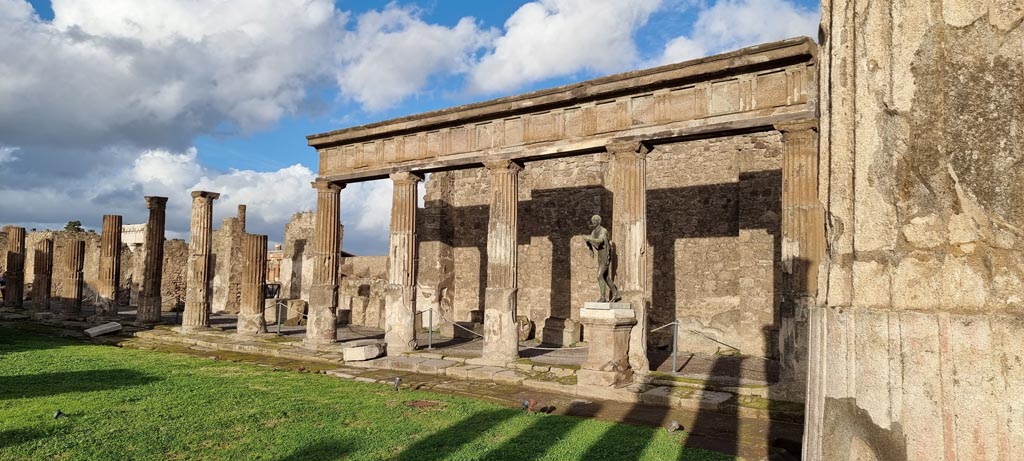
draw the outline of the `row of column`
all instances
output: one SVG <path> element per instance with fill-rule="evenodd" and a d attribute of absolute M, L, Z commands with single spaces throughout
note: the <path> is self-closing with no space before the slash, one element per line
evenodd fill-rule
<path fill-rule="evenodd" d="M 216 192 L 193 191 L 190 251 L 187 276 L 186 306 L 181 329 L 188 331 L 209 327 L 212 263 L 212 223 L 213 201 L 220 196 Z M 152 324 L 160 321 L 162 300 L 161 292 L 167 197 L 146 196 L 146 202 L 149 213 L 145 236 L 146 251 L 143 263 L 144 276 L 137 314 L 137 323 Z M 242 311 L 239 315 L 238 333 L 243 334 L 258 334 L 266 331 L 263 313 L 263 295 L 265 283 L 267 235 L 244 235 L 243 264 Z M 122 216 L 106 214 L 103 218 L 97 287 L 98 300 L 96 314 L 99 319 L 117 316 L 117 294 L 120 283 L 120 272 Z M 84 285 L 85 240 L 71 240 L 65 247 L 63 274 L 67 277 L 61 299 L 65 317 L 80 317 Z M 8 243 L 6 256 L 7 272 L 6 306 L 22 307 L 24 295 L 25 231 L 23 227 L 7 226 Z M 42 239 L 34 247 L 32 310 L 43 312 L 50 310 L 54 254 L 54 239 Z M 240 213 L 244 213 L 244 206 L 239 206 Z"/>

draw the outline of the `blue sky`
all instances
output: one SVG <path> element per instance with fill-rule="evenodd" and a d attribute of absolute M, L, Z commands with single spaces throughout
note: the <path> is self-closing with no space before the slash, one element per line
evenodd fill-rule
<path fill-rule="evenodd" d="M 104 213 L 123 214 L 127 223 L 146 220 L 141 195 L 169 195 L 168 227 L 170 236 L 187 236 L 188 190 L 204 187 L 224 192 L 215 220 L 228 215 L 237 203 L 248 203 L 253 232 L 268 233 L 272 241 L 280 241 L 290 213 L 313 207 L 308 181 L 315 174 L 317 155 L 305 142 L 306 135 L 717 53 L 766 41 L 816 33 L 818 2 L 803 0 L 562 0 L 515 1 L 429 0 L 420 1 L 240 0 L 236 3 L 171 0 L 55 0 L 0 0 L 0 26 L 13 33 L 0 50 L 14 65 L 0 67 L 0 193 L 16 199 L 0 207 L 0 224 L 15 223 L 37 228 L 58 227 L 75 218 L 94 228 Z M 347 250 L 363 254 L 385 252 L 389 184 L 373 183 L 347 188 L 342 201 Z"/>

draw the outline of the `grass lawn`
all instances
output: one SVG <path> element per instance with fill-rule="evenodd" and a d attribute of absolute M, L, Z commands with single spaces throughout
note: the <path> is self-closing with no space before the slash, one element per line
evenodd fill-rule
<path fill-rule="evenodd" d="M 681 447 L 682 434 L 668 435 L 664 430 L 554 415 L 533 415 L 472 399 L 408 390 L 397 392 L 383 386 L 338 379 L 323 375 L 274 370 L 264 367 L 171 354 L 87 344 L 0 328 L 0 460 L 162 460 L 166 459 L 307 460 L 480 460 L 716 460 L 733 459 L 716 453 Z M 405 404 L 418 399 L 439 402 L 434 407 L 420 408 Z M 68 417 L 53 419 L 58 408 Z"/>

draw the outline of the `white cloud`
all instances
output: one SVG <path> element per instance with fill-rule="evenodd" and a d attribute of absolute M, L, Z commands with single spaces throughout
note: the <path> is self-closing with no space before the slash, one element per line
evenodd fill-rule
<path fill-rule="evenodd" d="M 3 163 L 11 162 L 17 159 L 15 154 L 18 150 L 18 148 L 8 146 L 4 146 L 0 145 L 0 165 L 5 164 Z"/>
<path fill-rule="evenodd" d="M 637 61 L 637 52 L 633 39 L 634 33 L 660 5 L 660 0 L 540 0 L 523 5 L 505 22 L 505 34 L 496 40 L 493 51 L 483 57 L 470 74 L 469 82 L 472 89 L 482 92 L 492 92 L 510 90 L 531 82 L 582 71 L 609 72 L 623 70 Z"/>
<path fill-rule="evenodd" d="M 382 11 L 367 12 L 359 17 L 354 30 L 346 33 L 337 46 L 338 67 L 335 78 L 344 95 L 359 102 L 365 109 L 376 110 L 387 108 L 424 87 L 432 75 L 464 73 L 472 66 L 475 53 L 492 41 L 495 31 L 481 29 L 472 18 L 463 18 L 452 28 L 431 24 L 421 21 L 414 9 L 402 8 L 392 4 Z"/>
<path fill-rule="evenodd" d="M 816 37 L 820 13 L 800 7 L 787 0 L 718 0 L 712 5 L 703 7 L 698 14 L 691 33 L 686 36 L 680 36 L 667 43 L 659 63 L 664 64 L 688 60 L 766 42 L 799 36 Z"/>

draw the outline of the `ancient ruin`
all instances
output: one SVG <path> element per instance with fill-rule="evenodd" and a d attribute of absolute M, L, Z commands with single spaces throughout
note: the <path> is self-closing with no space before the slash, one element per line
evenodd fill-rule
<path fill-rule="evenodd" d="M 25 228 L 13 226 L 9 226 L 5 229 L 7 234 L 6 267 L 6 278 L 5 305 L 13 307 L 19 307 L 23 306 L 24 290 L 25 250 Z"/>
<path fill-rule="evenodd" d="M 189 243 L 189 254 L 185 306 L 181 328 L 185 332 L 194 331 L 209 327 L 209 317 L 211 310 L 211 286 L 213 265 L 211 260 L 212 246 L 211 235 L 212 231 L 213 201 L 221 195 L 215 192 L 201 191 L 192 191 L 192 199 L 191 237 Z"/>
<path fill-rule="evenodd" d="M 158 322 L 161 317 L 162 296 L 161 287 L 163 276 L 164 245 L 165 239 L 164 233 L 166 218 L 167 197 L 147 196 L 145 200 L 149 213 L 146 229 L 144 245 L 145 257 L 144 255 L 143 285 L 138 303 L 137 322 L 145 324 Z"/>
<path fill-rule="evenodd" d="M 105 215 L 103 218 L 101 240 L 101 252 L 99 262 L 100 285 L 98 293 L 97 316 L 110 316 L 117 313 L 117 295 L 120 283 L 121 269 L 121 237 L 122 217 L 117 215 Z"/>

